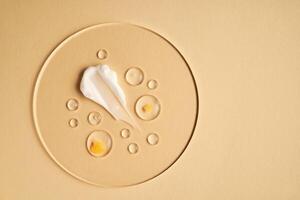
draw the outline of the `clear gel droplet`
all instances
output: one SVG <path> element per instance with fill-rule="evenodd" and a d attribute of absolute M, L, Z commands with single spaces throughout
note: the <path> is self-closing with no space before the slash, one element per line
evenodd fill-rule
<path fill-rule="evenodd" d="M 140 68 L 132 67 L 134 68 L 129 68 L 126 73 L 125 76 L 125 78 L 128 84 L 135 86 L 138 85 L 142 83 L 144 79 L 144 75 L 142 70 Z"/>
<path fill-rule="evenodd" d="M 137 144 L 136 143 L 132 143 L 128 145 L 128 150 L 130 154 L 136 154 L 137 153 L 139 149 Z"/>
<path fill-rule="evenodd" d="M 77 119 L 73 118 L 71 119 L 70 119 L 68 123 L 71 128 L 73 128 L 77 127 L 79 123 Z"/>
<path fill-rule="evenodd" d="M 69 99 L 66 104 L 66 106 L 68 110 L 73 111 L 77 110 L 79 106 L 79 102 L 75 99 L 71 98 L 73 99 Z"/>
<path fill-rule="evenodd" d="M 101 114 L 98 112 L 91 112 L 88 116 L 88 121 L 91 125 L 95 125 L 94 126 L 99 124 L 101 122 L 102 118 Z"/>
<path fill-rule="evenodd" d="M 97 57 L 101 60 L 106 59 L 108 54 L 106 50 L 102 49 L 100 49 L 97 53 Z"/>
<path fill-rule="evenodd" d="M 147 87 L 152 90 L 157 88 L 158 84 L 156 80 L 149 80 L 147 84 Z"/>
<path fill-rule="evenodd" d="M 128 129 L 122 129 L 120 132 L 121 137 L 124 138 L 129 138 L 130 136 L 130 130 Z"/>
<path fill-rule="evenodd" d="M 148 135 L 147 138 L 147 143 L 151 145 L 155 145 L 158 144 L 159 140 L 159 136 L 155 133 L 152 133 Z"/>

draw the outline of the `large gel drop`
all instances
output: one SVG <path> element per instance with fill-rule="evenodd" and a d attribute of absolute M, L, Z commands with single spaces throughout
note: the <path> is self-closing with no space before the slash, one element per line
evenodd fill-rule
<path fill-rule="evenodd" d="M 125 80 L 126 78 L 127 83 L 133 86 L 135 86 L 139 85 L 143 82 L 144 76 L 142 70 L 139 68 L 133 67 L 128 69 L 125 75 Z"/>

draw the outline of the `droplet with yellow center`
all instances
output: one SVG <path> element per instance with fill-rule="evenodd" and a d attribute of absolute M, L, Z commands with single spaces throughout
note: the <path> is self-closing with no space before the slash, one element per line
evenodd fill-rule
<path fill-rule="evenodd" d="M 144 95 L 138 99 L 135 105 L 135 111 L 138 117 L 143 120 L 149 121 L 154 119 L 159 115 L 161 110 L 161 106 L 160 103 L 156 97 L 149 95 Z"/>
<path fill-rule="evenodd" d="M 112 141 L 111 137 L 107 132 L 103 131 L 94 131 L 88 136 L 87 143 L 87 148 L 89 153 L 95 157 L 102 157 L 108 154 L 110 151 L 112 147 Z"/>

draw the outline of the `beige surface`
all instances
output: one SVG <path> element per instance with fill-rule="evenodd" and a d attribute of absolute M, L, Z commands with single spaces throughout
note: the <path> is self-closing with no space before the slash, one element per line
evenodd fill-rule
<path fill-rule="evenodd" d="M 87 1 L 29 1 L 1 1 L 0 16 L 1 29 L 0 33 L 1 87 L 1 103 L 0 184 L 0 199 L 163 199 L 285 199 L 296 200 L 300 198 L 300 90 L 300 59 L 300 30 L 299 26 L 300 6 L 299 1 L 177 1 Z M 103 189 L 80 182 L 60 169 L 49 157 L 40 143 L 33 127 L 31 110 L 33 87 L 37 74 L 48 55 L 64 38 L 81 28 L 108 21 L 124 21 L 144 26 L 157 32 L 170 40 L 182 53 L 191 67 L 196 79 L 200 96 L 200 116 L 195 133 L 186 151 L 172 167 L 160 176 L 145 183 L 131 187 L 116 189 Z"/>

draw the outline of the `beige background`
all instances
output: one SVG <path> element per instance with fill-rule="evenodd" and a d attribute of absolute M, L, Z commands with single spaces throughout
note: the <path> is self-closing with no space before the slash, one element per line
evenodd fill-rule
<path fill-rule="evenodd" d="M 1 122 L 0 159 L 0 199 L 136 199 L 273 199 L 300 200 L 300 35 L 299 19 L 300 15 L 300 1 L 267 1 L 170 1 L 58 1 L 0 1 L 0 14 L 0 61 Z M 131 187 L 116 189 L 104 189 L 80 182 L 63 171 L 52 161 L 43 149 L 34 130 L 31 112 L 33 86 L 38 72 L 47 56 L 64 38 L 78 30 L 91 25 L 111 21 L 123 21 L 147 27 L 159 33 L 170 40 L 182 52 L 196 77 L 200 96 L 200 116 L 195 133 L 186 151 L 172 167 L 160 176 L 146 183 Z"/>

